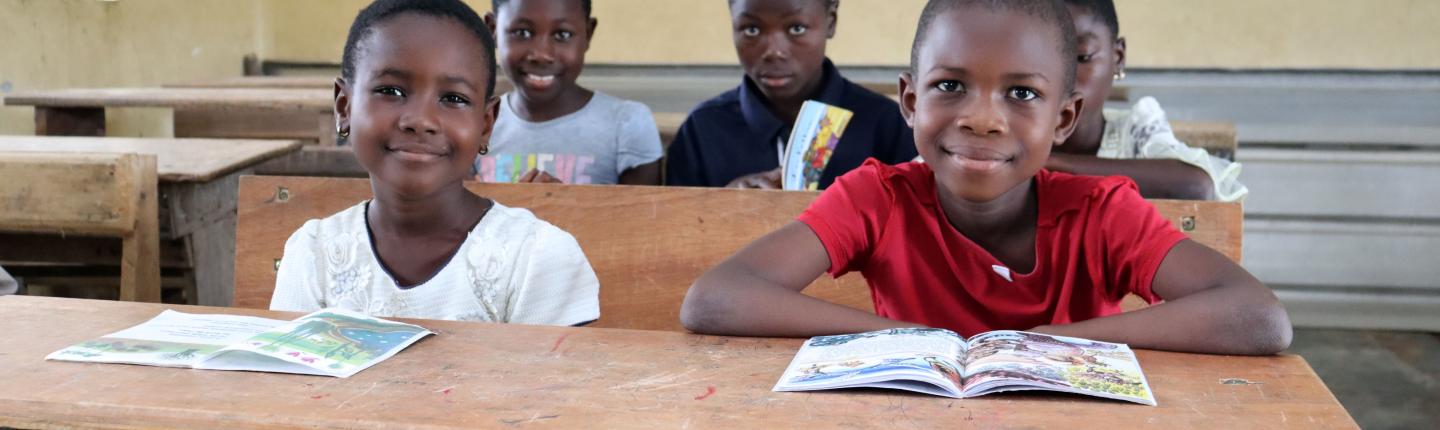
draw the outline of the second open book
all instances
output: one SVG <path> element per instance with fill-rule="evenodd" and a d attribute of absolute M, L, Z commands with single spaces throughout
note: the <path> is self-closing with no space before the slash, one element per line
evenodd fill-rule
<path fill-rule="evenodd" d="M 775 387 L 774 391 L 802 391 L 865 387 L 899 389 L 950 397 L 971 397 L 1005 391 L 1028 390 L 1048 390 L 1076 393 L 1152 405 L 1156 403 L 1136 358 L 1127 345 L 1017 331 L 995 331 L 979 334 L 967 340 L 952 331 L 941 329 L 892 329 L 864 333 L 810 338 L 802 347 Z"/>
<path fill-rule="evenodd" d="M 290 321 L 238 315 L 192 314 L 166 310 L 145 323 L 62 349 L 45 357 L 54 360 L 106 363 L 118 363 L 202 369 L 259 371 L 347 377 L 388 358 L 432 332 L 418 326 L 384 320 L 341 309 L 324 309 Z"/>

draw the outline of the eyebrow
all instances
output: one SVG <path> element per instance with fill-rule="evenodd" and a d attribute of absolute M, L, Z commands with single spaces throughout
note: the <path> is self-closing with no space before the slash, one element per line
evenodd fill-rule
<path fill-rule="evenodd" d="M 444 75 L 441 79 L 442 82 L 448 84 L 457 84 L 465 86 L 472 90 L 478 88 L 467 79 L 463 77 L 455 75 Z"/>
<path fill-rule="evenodd" d="M 780 15 L 780 19 L 785 19 L 794 17 L 804 15 L 804 5 L 784 12 Z M 762 18 L 758 15 L 747 12 L 742 12 L 739 18 L 748 18 L 754 20 L 761 20 Z"/>
<path fill-rule="evenodd" d="M 1046 82 L 1051 82 L 1043 73 L 1029 72 L 1031 73 L 1008 73 L 1003 76 L 1008 80 L 1022 80 L 1026 79 L 1037 78 Z"/>
<path fill-rule="evenodd" d="M 1044 74 L 1036 72 L 1014 72 L 1003 74 L 1003 79 L 1010 80 L 1039 79 L 1048 83 L 1050 80 Z M 930 68 L 926 73 L 941 71 L 964 75 L 968 75 L 971 73 L 968 69 L 961 67 L 955 67 L 941 66 L 937 65 Z"/>
<path fill-rule="evenodd" d="M 413 75 L 411 72 L 399 69 L 391 68 L 384 68 L 374 74 L 375 78 L 390 76 L 402 79 L 410 79 Z"/>

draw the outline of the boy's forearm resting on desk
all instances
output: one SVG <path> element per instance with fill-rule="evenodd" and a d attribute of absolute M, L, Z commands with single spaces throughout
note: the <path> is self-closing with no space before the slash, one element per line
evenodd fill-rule
<path fill-rule="evenodd" d="M 1186 239 L 1174 249 L 1161 265 L 1161 272 L 1155 276 L 1154 291 L 1167 301 L 1136 311 L 1069 324 L 1035 327 L 1034 331 L 1052 334 L 1124 343 L 1138 348 L 1220 354 L 1264 355 L 1281 352 L 1290 345 L 1292 330 L 1287 314 L 1273 293 L 1251 275 L 1213 250 Z"/>
<path fill-rule="evenodd" d="M 1127 176 L 1135 181 L 1144 197 L 1149 198 L 1196 200 L 1214 200 L 1214 183 L 1203 169 L 1173 159 L 1108 159 L 1085 155 L 1062 153 L 1052 153 L 1046 164 L 1047 169 L 1082 175 L 1101 176 Z"/>
<path fill-rule="evenodd" d="M 825 272 L 828 267 L 828 257 L 818 239 L 804 224 L 794 222 L 758 240 L 697 279 L 686 296 L 681 312 L 681 323 L 691 331 L 708 334 L 753 336 L 796 337 L 862 332 L 899 327 L 919 327 L 913 324 L 887 319 L 865 311 L 831 303 L 802 294 L 801 290 Z"/>

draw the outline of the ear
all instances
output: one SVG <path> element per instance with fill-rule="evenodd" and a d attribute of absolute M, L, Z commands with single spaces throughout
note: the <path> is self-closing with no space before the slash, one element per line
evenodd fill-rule
<path fill-rule="evenodd" d="M 488 150 L 490 143 L 490 138 L 492 134 L 494 125 L 498 117 L 501 98 L 498 96 L 491 96 L 485 104 L 484 124 L 481 135 L 482 145 L 479 147 Z"/>
<path fill-rule="evenodd" d="M 1061 104 L 1059 114 L 1059 120 L 1054 131 L 1054 137 L 1053 146 L 1060 146 L 1070 137 L 1078 125 L 1080 114 L 1083 110 L 1085 103 L 1082 93 L 1075 91 Z"/>
<path fill-rule="evenodd" d="M 350 106 L 351 98 L 349 92 L 349 86 L 343 77 L 337 77 L 334 82 L 334 114 L 337 136 L 341 130 L 348 130 L 350 127 Z"/>
<path fill-rule="evenodd" d="M 1121 37 L 1115 41 L 1116 71 L 1122 71 L 1125 69 L 1126 61 L 1127 43 L 1125 38 Z"/>
<path fill-rule="evenodd" d="M 909 127 L 914 128 L 915 124 L 915 107 L 917 100 L 917 89 L 914 84 L 914 80 L 913 75 L 907 71 L 900 73 L 899 78 L 898 92 L 900 100 L 899 105 L 902 116 Z"/>
<path fill-rule="evenodd" d="M 493 38 L 497 36 L 496 30 L 497 28 L 497 22 L 495 13 L 493 12 L 486 12 L 483 18 L 484 23 L 489 30 Z"/>
<path fill-rule="evenodd" d="M 588 52 L 589 45 L 593 40 L 596 30 L 598 26 L 598 21 L 596 18 L 592 17 L 588 19 L 586 32 L 585 45 L 584 49 Z"/>
<path fill-rule="evenodd" d="M 829 0 L 827 7 L 828 21 L 827 31 L 826 35 L 827 39 L 831 39 L 835 36 L 838 25 L 838 9 L 840 0 Z"/>

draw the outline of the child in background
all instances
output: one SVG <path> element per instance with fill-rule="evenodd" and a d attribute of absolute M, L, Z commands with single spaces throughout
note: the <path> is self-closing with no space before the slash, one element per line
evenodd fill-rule
<path fill-rule="evenodd" d="M 1118 21 L 1112 0 L 1065 0 L 1077 32 L 1079 45 L 1077 87 L 1087 102 L 1075 131 L 1068 140 L 1054 151 L 1046 165 L 1047 169 L 1085 175 L 1122 175 L 1135 179 L 1143 197 L 1200 200 L 1242 201 L 1249 190 L 1238 181 L 1241 164 L 1209 155 L 1204 149 L 1189 147 L 1177 139 L 1157 101 L 1151 97 L 1143 97 L 1128 110 L 1105 110 L 1103 105 L 1114 83 L 1124 77 L 1126 40 L 1118 35 Z"/>
<path fill-rule="evenodd" d="M 658 185 L 660 181 L 660 159 L 663 154 L 657 128 L 650 110 L 641 103 L 620 99 L 579 86 L 576 81 L 584 66 L 584 59 L 598 22 L 591 17 L 591 0 L 492 0 L 493 12 L 485 16 L 485 22 L 496 36 L 501 67 L 514 85 L 515 90 L 502 96 L 499 115 L 492 138 L 492 153 L 478 157 L 475 168 L 479 180 L 489 182 L 558 182 L 582 184 L 615 184 Z"/>
<path fill-rule="evenodd" d="M 494 42 L 479 15 L 459 0 L 378 0 L 361 11 L 352 25 L 344 51 L 341 77 L 335 81 L 335 109 L 338 134 L 350 140 L 360 164 L 369 172 L 374 198 L 324 219 L 309 221 L 287 241 L 270 309 L 305 312 L 336 306 L 376 316 L 561 325 L 583 324 L 598 319 L 598 280 L 574 238 L 524 209 L 507 207 L 467 191 L 462 182 L 470 177 L 475 156 L 485 153 L 497 105 L 493 93 L 495 71 Z"/>
<path fill-rule="evenodd" d="M 1076 44 L 1070 16 L 1057 0 L 932 0 L 926 5 L 916 31 L 910 70 L 901 77 L 901 110 L 915 131 L 915 145 L 925 161 L 891 166 L 872 161 L 838 179 L 797 220 L 749 245 L 698 279 L 688 293 L 680 316 L 685 327 L 712 334 L 803 337 L 917 326 L 945 327 L 966 336 L 997 329 L 1016 329 L 1130 344 L 1139 348 L 1226 354 L 1271 354 L 1287 348 L 1292 333 L 1288 317 L 1272 292 L 1245 270 L 1217 252 L 1187 238 L 1140 196 L 1132 180 L 1121 177 L 1080 176 L 1043 170 L 1052 146 L 1064 143 L 1075 128 L 1086 101 L 1074 91 Z M 878 315 L 819 300 L 799 293 L 822 273 L 839 276 L 859 270 L 868 281 Z M 1121 298 L 1133 293 L 1156 305 L 1120 314 Z"/>
<path fill-rule="evenodd" d="M 867 158 L 873 157 L 887 163 L 907 162 L 915 157 L 910 128 L 905 124 L 894 101 L 846 80 L 825 56 L 826 41 L 835 35 L 838 17 L 838 0 L 733 0 L 729 2 L 734 44 L 745 75 L 740 86 L 698 105 L 684 121 L 669 149 L 666 171 L 667 185 L 756 188 L 780 188 L 780 155 L 804 100 L 815 100 L 855 112 L 819 182 L 821 189 L 831 184 L 836 177 L 859 166 Z"/>

